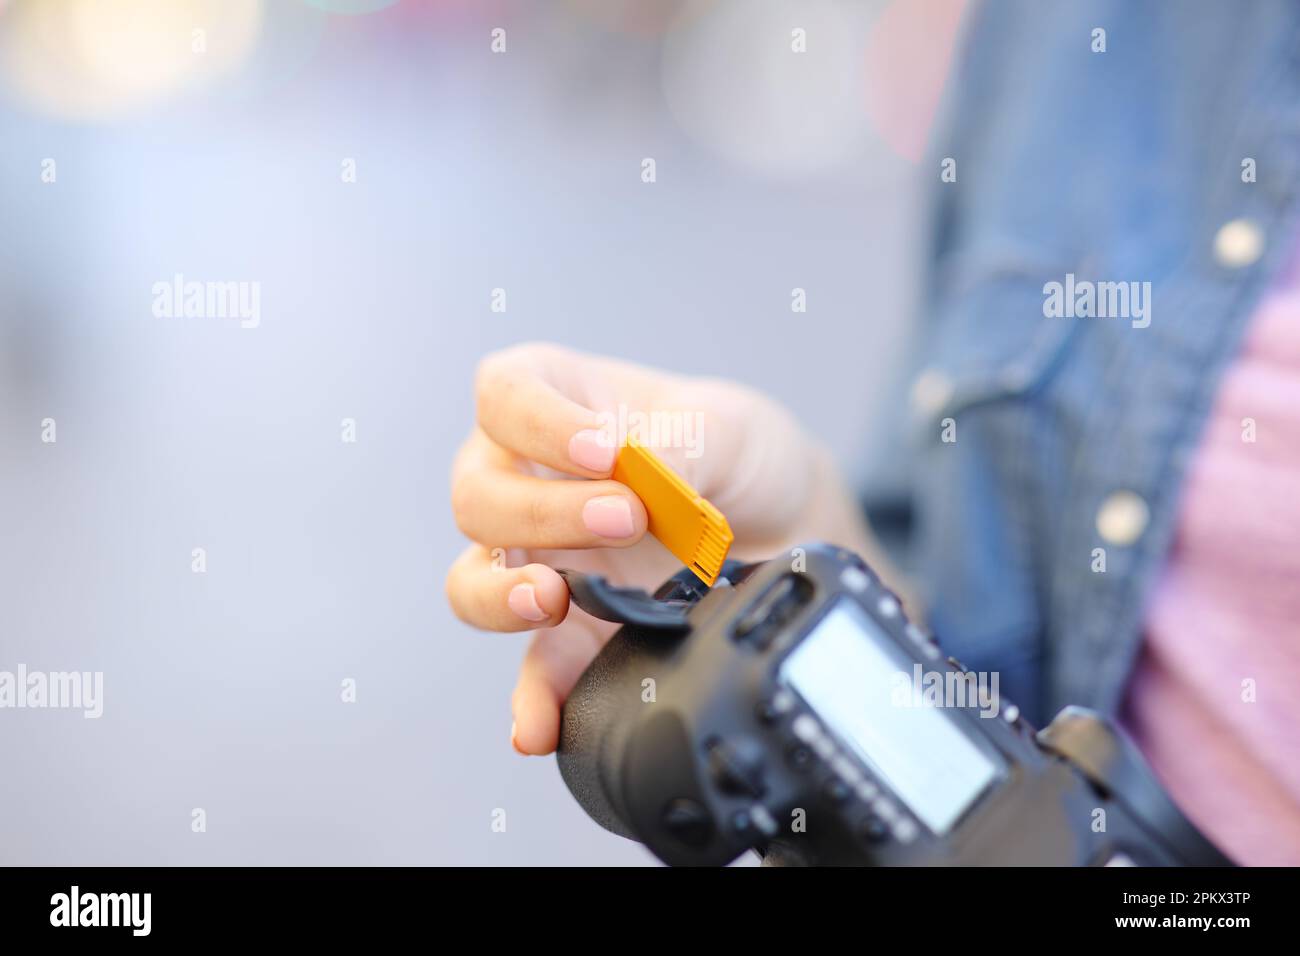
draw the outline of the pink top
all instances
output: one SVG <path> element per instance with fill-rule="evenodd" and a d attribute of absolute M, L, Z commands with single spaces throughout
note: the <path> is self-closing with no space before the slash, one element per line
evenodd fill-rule
<path fill-rule="evenodd" d="M 1260 304 L 1238 359 L 1229 367 L 1188 478 L 1174 544 L 1147 611 L 1145 644 L 1127 694 L 1125 723 L 1157 773 L 1186 814 L 1235 861 L 1250 865 L 1300 865 L 1300 282 L 1293 268 Z"/>

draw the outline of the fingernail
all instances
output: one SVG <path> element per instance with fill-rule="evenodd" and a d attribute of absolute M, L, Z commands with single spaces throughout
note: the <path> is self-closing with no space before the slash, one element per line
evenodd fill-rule
<path fill-rule="evenodd" d="M 516 752 L 522 755 L 526 755 L 517 742 L 517 722 L 512 721 L 510 736 L 510 739 L 512 747 Z"/>
<path fill-rule="evenodd" d="M 537 601 L 533 584 L 521 583 L 512 588 L 508 596 L 508 605 L 512 611 L 522 618 L 531 622 L 540 622 L 549 616 L 540 607 Z"/>
<path fill-rule="evenodd" d="M 584 524 L 590 532 L 605 538 L 622 539 L 630 537 L 634 532 L 634 522 L 629 504 L 625 497 L 616 495 L 595 497 L 587 501 L 583 508 L 582 516 Z"/>
<path fill-rule="evenodd" d="M 617 450 L 613 443 L 602 431 L 591 429 L 577 432 L 569 441 L 569 456 L 578 465 L 594 472 L 605 473 L 612 470 Z"/>

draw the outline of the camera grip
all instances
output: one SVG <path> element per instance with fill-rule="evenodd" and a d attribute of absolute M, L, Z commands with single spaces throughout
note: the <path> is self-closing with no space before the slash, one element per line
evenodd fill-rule
<path fill-rule="evenodd" d="M 644 680 L 657 680 L 663 659 L 676 643 L 668 634 L 625 626 L 611 638 L 579 679 L 567 699 L 562 712 L 557 762 L 564 782 L 583 809 L 605 829 L 630 839 L 638 839 L 628 825 L 629 814 L 624 804 L 621 784 L 623 756 L 628 752 L 628 740 L 641 710 Z"/>

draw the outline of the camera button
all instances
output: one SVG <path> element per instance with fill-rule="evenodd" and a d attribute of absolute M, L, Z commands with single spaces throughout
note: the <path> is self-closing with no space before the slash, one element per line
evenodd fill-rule
<path fill-rule="evenodd" d="M 693 847 L 701 847 L 708 843 L 712 836 L 713 831 L 712 820 L 707 810 L 699 803 L 688 798 L 675 798 L 665 808 L 662 815 L 662 822 L 666 829 L 680 842 Z"/>
<path fill-rule="evenodd" d="M 764 749 L 756 742 L 743 738 L 732 741 L 718 741 L 708 750 L 708 762 L 710 774 L 715 784 L 724 792 L 755 797 L 761 796 L 765 788 L 763 780 L 764 760 Z"/>
<path fill-rule="evenodd" d="M 850 787 L 855 787 L 863 775 L 856 766 L 847 756 L 839 755 L 834 758 L 831 764 L 832 771 Z"/>
<path fill-rule="evenodd" d="M 821 738 L 821 729 L 814 718 L 805 713 L 795 718 L 791 728 L 796 738 L 804 743 L 809 744 L 816 740 Z"/>
<path fill-rule="evenodd" d="M 840 582 L 849 590 L 859 593 L 865 591 L 871 585 L 871 580 L 864 571 L 856 567 L 847 567 L 841 574 Z"/>
<path fill-rule="evenodd" d="M 874 801 L 872 808 L 875 814 L 888 823 L 893 823 L 900 817 L 897 809 L 890 801 L 882 796 Z"/>
<path fill-rule="evenodd" d="M 794 745 L 788 752 L 787 756 L 790 763 L 796 770 L 803 771 L 807 771 L 813 764 L 813 753 L 805 747 L 798 745 Z"/>
<path fill-rule="evenodd" d="M 754 804 L 749 811 L 750 818 L 754 826 L 762 833 L 769 838 L 775 836 L 778 831 L 778 824 L 766 807 L 761 804 Z"/>
<path fill-rule="evenodd" d="M 858 832 L 861 837 L 871 843 L 880 843 L 888 839 L 890 832 L 888 825 L 877 816 L 872 815 L 865 818 L 858 826 Z"/>
<path fill-rule="evenodd" d="M 905 628 L 905 632 L 914 643 L 923 648 L 934 642 L 933 636 L 916 624 L 909 621 Z"/>
<path fill-rule="evenodd" d="M 784 715 L 789 713 L 795 706 L 794 696 L 787 690 L 779 690 L 773 696 L 759 703 L 756 711 L 759 721 L 766 725 L 776 724 Z"/>
<path fill-rule="evenodd" d="M 823 788 L 823 792 L 827 799 L 836 804 L 842 804 L 848 800 L 852 792 L 849 786 L 841 780 L 833 778 L 826 782 Z"/>
<path fill-rule="evenodd" d="M 898 841 L 905 844 L 911 843 L 915 839 L 918 834 L 918 829 L 916 824 L 911 820 L 907 818 L 902 818 L 893 826 L 893 834 Z"/>

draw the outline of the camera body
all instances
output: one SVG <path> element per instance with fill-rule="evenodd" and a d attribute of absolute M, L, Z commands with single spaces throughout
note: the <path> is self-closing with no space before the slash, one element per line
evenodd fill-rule
<path fill-rule="evenodd" d="M 650 596 L 565 571 L 575 603 L 595 616 L 625 624 L 582 675 L 565 705 L 557 757 L 564 781 L 586 811 L 605 828 L 645 844 L 671 865 L 725 865 L 752 848 L 771 863 L 824 865 L 1225 865 L 1230 862 L 1181 815 L 1123 733 L 1089 711 L 1068 707 L 1041 733 L 952 659 L 946 659 L 933 637 L 907 619 L 899 600 L 858 556 L 839 548 L 811 545 L 793 550 L 792 559 L 742 566 L 729 562 L 719 586 L 707 590 L 685 570 Z M 956 701 L 945 691 L 963 687 L 975 691 Z"/>

